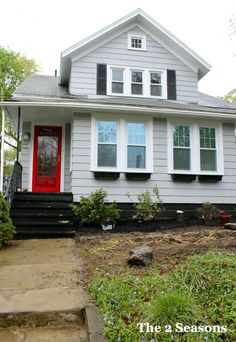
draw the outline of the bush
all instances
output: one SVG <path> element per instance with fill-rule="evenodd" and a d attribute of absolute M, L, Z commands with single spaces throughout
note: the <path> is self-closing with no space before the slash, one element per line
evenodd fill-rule
<path fill-rule="evenodd" d="M 159 190 L 157 186 L 154 186 L 152 190 L 152 191 L 156 198 L 153 200 L 149 191 L 144 192 L 138 195 L 138 203 L 134 205 L 135 213 L 133 217 L 133 218 L 138 220 L 140 222 L 145 222 L 155 220 L 163 209 L 163 206 L 161 198 L 160 200 Z"/>
<path fill-rule="evenodd" d="M 219 215 L 220 211 L 217 207 L 209 202 L 203 202 L 201 207 L 197 208 L 197 212 L 199 213 L 201 217 L 204 221 L 205 223 L 209 223 L 215 218 Z"/>
<path fill-rule="evenodd" d="M 13 239 L 15 232 L 16 234 L 15 228 L 13 224 L 8 211 L 7 204 L 1 193 L 0 194 L 0 247 L 3 247 L 1 246 L 11 243 L 9 242 Z"/>
<path fill-rule="evenodd" d="M 108 218 L 112 218 L 117 219 L 120 217 L 120 211 L 117 206 L 116 202 L 109 204 L 104 202 L 107 196 L 107 192 L 102 189 L 98 189 L 87 197 L 81 196 L 79 205 L 72 204 L 71 207 L 74 213 L 79 219 L 82 224 L 99 224 L 103 220 Z"/>

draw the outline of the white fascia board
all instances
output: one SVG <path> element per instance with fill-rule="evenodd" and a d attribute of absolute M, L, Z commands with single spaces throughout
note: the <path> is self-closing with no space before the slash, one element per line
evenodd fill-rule
<path fill-rule="evenodd" d="M 96 111 L 100 112 L 105 111 L 111 113 L 135 114 L 144 115 L 142 114 L 161 117 L 174 116 L 180 116 L 184 117 L 188 116 L 193 117 L 197 117 L 217 119 L 236 120 L 236 113 L 231 113 L 207 111 L 201 111 L 201 109 L 191 110 L 182 109 L 162 108 L 156 108 L 133 106 L 123 105 L 109 104 L 91 103 L 59 102 L 0 102 L 0 106 L 7 107 L 45 107 L 70 108 L 81 111 L 88 111 L 86 112 Z"/>

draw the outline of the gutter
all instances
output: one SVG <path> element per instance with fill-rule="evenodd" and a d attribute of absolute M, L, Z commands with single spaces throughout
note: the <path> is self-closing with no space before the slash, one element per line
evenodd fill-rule
<path fill-rule="evenodd" d="M 193 109 L 189 110 L 178 108 L 180 109 L 173 109 L 165 107 L 160 108 L 147 106 L 122 105 L 114 104 L 105 104 L 90 102 L 52 102 L 47 101 L 43 102 L 39 102 L 33 101 L 34 102 L 22 101 L 17 102 L 9 101 L 0 101 L 0 106 L 5 107 L 42 107 L 67 108 L 90 111 L 96 111 L 103 112 L 101 111 L 112 112 L 122 112 L 137 114 L 155 115 L 162 116 L 168 115 L 173 116 L 179 115 L 183 116 L 187 116 L 206 117 L 231 119 L 236 120 L 236 110 L 230 111 L 232 110 L 225 109 L 222 111 L 210 111 L 206 109 Z"/>

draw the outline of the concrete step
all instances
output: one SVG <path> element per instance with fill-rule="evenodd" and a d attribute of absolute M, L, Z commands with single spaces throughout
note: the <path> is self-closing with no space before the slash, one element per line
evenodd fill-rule
<path fill-rule="evenodd" d="M 50 327 L 28 328 L 18 328 L 0 329 L 0 341 L 5 342 L 88 342 L 87 332 L 84 326 L 80 327 L 76 327 Z"/>

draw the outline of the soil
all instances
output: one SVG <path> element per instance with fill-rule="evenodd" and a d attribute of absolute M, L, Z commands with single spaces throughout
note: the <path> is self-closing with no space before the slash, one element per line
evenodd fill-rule
<path fill-rule="evenodd" d="M 97 229 L 95 235 L 94 232 L 82 231 L 76 235 L 76 245 L 78 254 L 83 260 L 83 269 L 80 273 L 80 285 L 87 286 L 94 276 L 100 274 L 108 276 L 117 275 L 129 272 L 130 274 L 141 275 L 157 272 L 163 274 L 169 271 L 184 261 L 190 256 L 194 254 L 206 253 L 211 250 L 221 250 L 236 253 L 236 231 L 227 230 L 217 226 L 212 227 L 202 226 L 190 226 L 192 227 L 167 228 L 163 227 L 155 232 L 145 232 L 136 231 L 117 233 L 103 232 Z M 151 267 L 128 267 L 127 262 L 130 249 L 144 244 L 149 246 L 153 249 L 154 257 L 154 261 Z"/>

